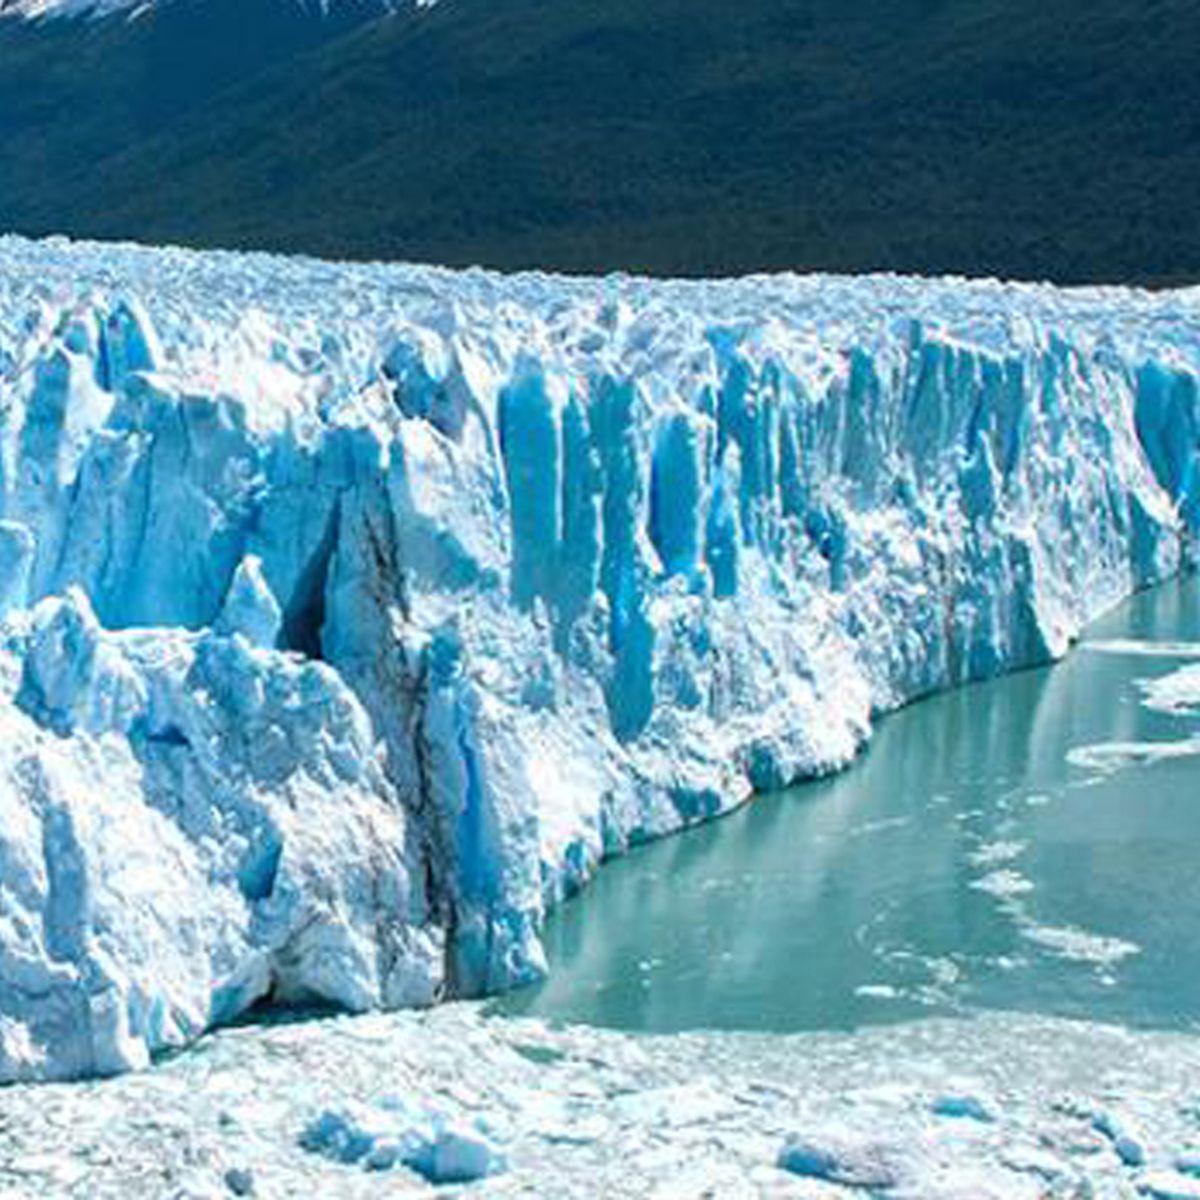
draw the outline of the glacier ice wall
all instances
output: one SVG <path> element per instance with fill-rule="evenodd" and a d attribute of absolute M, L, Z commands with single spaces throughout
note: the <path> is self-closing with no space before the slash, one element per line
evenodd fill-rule
<path fill-rule="evenodd" d="M 122 1071 L 265 1002 L 329 1004 L 354 1011 L 502 990 L 545 970 L 538 934 L 546 908 L 583 884 L 606 855 L 727 811 L 751 793 L 845 765 L 865 742 L 875 715 L 932 690 L 1059 656 L 1090 617 L 1187 563 L 1200 514 L 1200 293 L 1146 294 L 893 279 L 766 278 L 716 284 L 552 279 L 0 239 L 0 1081 Z"/>

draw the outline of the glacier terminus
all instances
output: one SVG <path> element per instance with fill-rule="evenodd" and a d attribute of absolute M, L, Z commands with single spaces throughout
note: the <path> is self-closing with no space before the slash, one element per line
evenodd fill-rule
<path fill-rule="evenodd" d="M 366 1012 L 490 994 L 536 979 L 547 969 L 539 935 L 546 911 L 583 886 L 607 856 L 727 812 L 754 794 L 846 766 L 869 738 L 874 717 L 935 690 L 1061 657 L 1086 623 L 1127 596 L 1191 565 L 1200 510 L 1200 291 L 1151 293 L 901 278 L 768 277 L 718 283 L 514 276 L 0 238 L 0 1044 L 0 1083 L 122 1074 L 266 1003 Z"/>

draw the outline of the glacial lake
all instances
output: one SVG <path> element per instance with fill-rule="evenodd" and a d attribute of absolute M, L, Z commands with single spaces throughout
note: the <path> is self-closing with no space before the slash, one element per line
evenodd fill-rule
<path fill-rule="evenodd" d="M 759 799 L 725 820 L 647 847 L 607 866 L 587 891 L 552 915 L 546 935 L 552 970 L 549 981 L 499 1002 L 498 1010 L 610 1028 L 663 1032 L 705 1028 L 786 1032 L 839 1029 L 981 1010 L 1016 1010 L 1160 1028 L 1196 1029 L 1200 1018 L 1200 713 L 1158 711 L 1147 705 L 1146 683 L 1200 663 L 1200 583 L 1193 577 L 1140 596 L 1095 625 L 1064 663 L 933 697 L 882 720 L 867 754 L 844 775 Z"/>

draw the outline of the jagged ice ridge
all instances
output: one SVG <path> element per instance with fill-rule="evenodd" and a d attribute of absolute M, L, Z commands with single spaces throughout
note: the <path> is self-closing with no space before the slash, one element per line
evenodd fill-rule
<path fill-rule="evenodd" d="M 873 716 L 930 691 L 1060 656 L 1089 618 L 1185 565 L 1196 526 L 1200 293 L 1151 294 L 945 281 L 772 277 L 720 283 L 578 280 L 0 239 L 0 1081 L 78 1076 L 132 1069 L 267 1000 L 364 1011 L 488 993 L 536 978 L 546 967 L 538 935 L 546 909 L 583 884 L 605 856 L 727 811 L 752 793 L 846 765 L 869 736 Z"/>

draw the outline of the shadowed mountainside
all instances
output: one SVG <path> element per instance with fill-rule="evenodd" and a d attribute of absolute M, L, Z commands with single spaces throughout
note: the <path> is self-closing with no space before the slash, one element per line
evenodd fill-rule
<path fill-rule="evenodd" d="M 496 266 L 686 274 L 740 273 L 764 269 L 881 270 L 1163 284 L 1200 278 L 1193 198 L 1200 185 L 1200 11 L 1192 0 L 972 0 L 553 0 L 442 0 L 435 8 L 380 17 L 368 0 L 355 0 L 326 17 L 280 0 L 179 0 L 134 21 L 0 23 L 0 227 L 43 232 Z"/>

